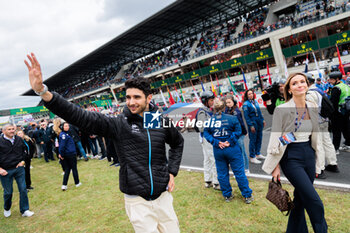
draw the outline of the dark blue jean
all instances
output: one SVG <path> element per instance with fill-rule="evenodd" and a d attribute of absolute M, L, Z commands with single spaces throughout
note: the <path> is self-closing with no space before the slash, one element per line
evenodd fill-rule
<path fill-rule="evenodd" d="M 0 176 L 1 183 L 3 187 L 4 191 L 4 209 L 6 210 L 10 210 L 11 208 L 12 203 L 13 185 L 13 179 L 15 179 L 17 183 L 18 188 L 20 195 L 20 212 L 23 213 L 27 210 L 29 210 L 29 203 L 26 186 L 25 179 L 25 171 L 24 167 L 17 167 L 19 168 L 8 170 L 7 169 L 8 174 L 5 176 Z"/>
<path fill-rule="evenodd" d="M 42 143 L 42 147 L 44 152 L 44 158 L 46 162 L 49 162 L 49 158 L 50 160 L 54 160 L 53 155 L 52 147 L 52 143 L 51 142 L 47 142 L 43 144 Z"/>
<path fill-rule="evenodd" d="M 85 151 L 83 148 L 81 141 L 79 141 L 75 143 L 76 146 L 80 153 L 80 155 L 84 157 L 85 158 L 87 158 Z"/>
<path fill-rule="evenodd" d="M 98 153 L 97 141 L 96 138 L 89 138 L 88 141 L 91 149 L 94 156 L 96 156 Z"/>
<path fill-rule="evenodd" d="M 327 232 L 327 224 L 324 215 L 324 207 L 320 198 L 313 185 L 313 183 L 315 176 L 315 153 L 309 142 L 301 142 L 299 143 L 292 143 L 288 145 L 286 150 L 280 163 L 280 165 L 285 176 L 294 187 L 294 201 L 295 208 L 291 210 L 289 217 L 287 229 L 286 233 L 304 233 L 308 232 L 305 216 L 305 208 L 309 216 L 314 232 L 319 233 Z"/>

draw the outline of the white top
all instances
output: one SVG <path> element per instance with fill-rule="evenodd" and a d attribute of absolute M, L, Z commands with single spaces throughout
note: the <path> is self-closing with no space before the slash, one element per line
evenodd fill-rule
<path fill-rule="evenodd" d="M 303 120 L 302 119 L 301 124 L 297 131 L 295 132 L 294 133 L 296 140 L 295 142 L 306 142 L 310 140 L 310 136 L 312 131 L 312 123 L 310 119 L 308 120 Z"/>

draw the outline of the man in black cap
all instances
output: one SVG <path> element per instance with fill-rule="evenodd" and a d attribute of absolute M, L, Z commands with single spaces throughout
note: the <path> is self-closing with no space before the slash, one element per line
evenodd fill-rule
<path fill-rule="evenodd" d="M 345 105 L 346 98 L 350 96 L 350 87 L 345 84 L 341 81 L 343 75 L 338 71 L 334 71 L 329 74 L 329 82 L 334 86 L 331 91 L 331 95 L 330 99 L 334 107 L 335 111 L 331 119 L 333 135 L 333 144 L 338 154 L 340 150 L 344 150 L 350 153 L 350 131 L 349 112 L 346 110 Z M 341 137 L 341 133 L 345 139 L 344 147 L 340 147 Z"/>

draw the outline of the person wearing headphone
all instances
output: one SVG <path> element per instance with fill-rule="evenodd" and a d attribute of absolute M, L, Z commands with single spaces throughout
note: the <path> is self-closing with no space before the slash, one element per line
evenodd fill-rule
<path fill-rule="evenodd" d="M 65 121 L 60 127 L 62 131 L 59 136 L 59 158 L 63 161 L 64 165 L 65 171 L 63 179 L 62 191 L 68 190 L 67 189 L 67 185 L 70 173 L 71 169 L 72 170 L 73 176 L 75 183 L 76 187 L 79 187 L 81 184 L 79 180 L 79 177 L 77 167 L 77 161 L 76 156 L 77 154 L 75 144 L 73 139 L 69 134 L 69 124 Z"/>
<path fill-rule="evenodd" d="M 220 190 L 220 186 L 217 177 L 217 173 L 213 151 L 213 146 L 203 137 L 204 127 L 198 127 L 200 134 L 200 138 L 203 152 L 204 160 L 203 162 L 205 187 L 208 188 L 212 187 L 216 190 Z M 197 120 L 203 122 L 207 121 L 211 118 L 213 114 L 212 109 L 214 102 L 215 95 L 210 91 L 204 91 L 201 96 L 201 100 L 204 106 L 198 110 L 197 115 Z"/>

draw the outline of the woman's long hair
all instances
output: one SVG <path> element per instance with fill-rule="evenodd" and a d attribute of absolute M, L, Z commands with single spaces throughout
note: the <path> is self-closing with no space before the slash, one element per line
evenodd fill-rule
<path fill-rule="evenodd" d="M 290 74 L 285 84 L 284 91 L 284 97 L 286 102 L 287 102 L 292 98 L 292 94 L 290 92 L 289 94 L 290 86 L 291 79 L 298 75 L 300 75 L 304 77 L 308 87 L 309 85 L 309 83 L 306 75 L 302 73 L 293 73 L 291 74 Z"/>
<path fill-rule="evenodd" d="M 53 129 L 57 136 L 59 136 L 62 131 L 60 128 L 61 123 L 61 119 L 59 118 L 57 118 L 53 120 Z"/>
<path fill-rule="evenodd" d="M 232 108 L 229 113 L 232 114 L 233 112 L 237 107 L 237 102 L 234 97 L 233 95 L 227 95 L 224 100 L 225 104 L 225 107 L 228 108 L 229 108 L 226 103 L 226 100 L 230 99 L 234 104 Z"/>
<path fill-rule="evenodd" d="M 24 140 L 28 142 L 29 141 L 31 141 L 33 143 L 35 142 L 31 139 L 33 138 L 31 138 L 27 135 L 25 133 L 23 130 L 17 130 L 16 134 L 16 136 L 18 132 L 22 132 L 24 136 Z"/>
<path fill-rule="evenodd" d="M 249 101 L 248 96 L 248 92 L 251 91 L 252 91 L 254 95 L 253 100 L 255 99 L 255 93 L 253 89 L 248 89 L 248 90 L 244 92 L 243 98 L 243 102 L 247 101 L 248 99 Z"/>

